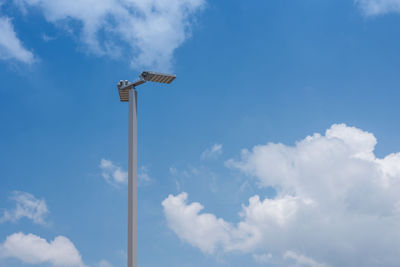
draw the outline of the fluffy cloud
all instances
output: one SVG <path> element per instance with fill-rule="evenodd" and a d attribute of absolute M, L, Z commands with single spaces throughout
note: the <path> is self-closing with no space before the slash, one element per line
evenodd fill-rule
<path fill-rule="evenodd" d="M 358 4 L 365 14 L 370 16 L 384 14 L 394 12 L 399 13 L 400 11 L 400 0 L 355 0 L 356 4 Z"/>
<path fill-rule="evenodd" d="M 162 203 L 169 227 L 182 239 L 199 248 L 206 253 L 212 253 L 220 245 L 224 246 L 228 245 L 230 236 L 229 235 L 231 226 L 222 219 L 218 219 L 213 215 L 204 213 L 199 215 L 199 213 L 203 208 L 202 204 L 196 203 L 187 204 L 186 202 L 188 197 L 186 193 L 175 196 L 171 195 L 166 199 Z"/>
<path fill-rule="evenodd" d="M 10 199 L 16 203 L 15 209 L 11 210 L 5 210 L 3 215 L 0 218 L 0 222 L 10 221 L 15 222 L 24 217 L 31 219 L 34 223 L 41 224 L 45 224 L 44 218 L 48 213 L 48 209 L 46 203 L 44 199 L 37 199 L 31 194 L 25 192 L 15 191 L 10 198 Z"/>
<path fill-rule="evenodd" d="M 204 0 L 100 0 L 82 0 L 78 1 L 62 0 L 55 1 L 51 0 L 16 0 L 22 10 L 29 10 L 29 6 L 41 9 L 47 21 L 60 25 L 70 26 L 78 22 L 81 27 L 80 35 L 83 42 L 88 46 L 89 50 L 95 54 L 117 56 L 122 52 L 126 55 L 132 56 L 132 66 L 137 67 L 153 67 L 159 70 L 166 70 L 171 68 L 171 62 L 174 52 L 190 35 L 191 23 L 195 15 L 205 4 Z M 130 47 L 129 52 L 122 49 L 121 42 Z"/>
<path fill-rule="evenodd" d="M 4 17 L 0 17 L 0 59 L 5 60 L 14 60 L 25 63 L 29 64 L 33 63 L 34 59 L 32 52 L 28 51 L 22 44 L 15 32 L 12 24 L 10 18 Z"/>
<path fill-rule="evenodd" d="M 207 253 L 238 251 L 252 254 L 257 261 L 269 261 L 284 266 L 349 266 L 397 266 L 400 261 L 400 168 L 400 153 L 390 154 L 383 158 L 377 158 L 373 152 L 377 141 L 373 134 L 342 124 L 337 124 L 328 129 L 324 135 L 316 134 L 309 136 L 292 146 L 271 143 L 256 146 L 251 150 L 243 150 L 239 159 L 227 161 L 227 166 L 237 169 L 255 180 L 261 188 L 273 186 L 278 194 L 272 199 L 262 199 L 257 195 L 250 198 L 248 204 L 241 207 L 239 223 L 230 223 L 212 214 L 202 213 L 202 205 L 198 203 L 188 203 L 186 193 L 175 196 L 171 195 L 162 203 L 168 225 L 181 239 Z"/>
<path fill-rule="evenodd" d="M 32 234 L 15 233 L 7 237 L 5 241 L 0 244 L 0 259 L 13 258 L 29 264 L 36 264 L 49 263 L 54 266 L 84 267 L 79 251 L 75 247 L 74 245 L 68 238 L 61 236 L 56 237 L 53 241 L 49 242 L 42 238 Z"/>
<path fill-rule="evenodd" d="M 215 144 L 211 147 L 206 149 L 201 155 L 201 159 L 214 159 L 218 157 L 222 154 L 222 144 Z"/>

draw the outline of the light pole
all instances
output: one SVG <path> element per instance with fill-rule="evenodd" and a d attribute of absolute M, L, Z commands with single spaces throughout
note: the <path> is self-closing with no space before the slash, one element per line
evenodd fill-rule
<path fill-rule="evenodd" d="M 120 81 L 118 85 L 119 94 L 121 102 L 129 102 L 129 146 L 128 179 L 128 267 L 137 267 L 137 94 L 136 87 L 148 81 L 155 82 L 165 83 L 169 84 L 177 77 L 174 75 L 147 71 L 143 71 L 136 82 Z"/>

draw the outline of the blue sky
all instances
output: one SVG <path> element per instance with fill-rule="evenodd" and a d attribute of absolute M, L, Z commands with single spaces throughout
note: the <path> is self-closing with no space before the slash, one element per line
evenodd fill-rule
<path fill-rule="evenodd" d="M 138 89 L 139 221 L 139 266 L 300 266 L 398 266 L 400 262 L 400 198 L 397 193 L 400 188 L 399 90 L 400 42 L 397 26 L 400 22 L 400 1 L 396 0 L 277 0 L 273 1 L 139 0 L 82 0 L 78 2 L 63 0 L 2 0 L 0 6 L 0 267 L 36 266 L 103 267 L 126 266 L 128 105 L 120 102 L 116 85 L 120 79 L 134 80 L 142 70 L 169 71 L 178 76 L 171 85 L 145 84 Z"/>

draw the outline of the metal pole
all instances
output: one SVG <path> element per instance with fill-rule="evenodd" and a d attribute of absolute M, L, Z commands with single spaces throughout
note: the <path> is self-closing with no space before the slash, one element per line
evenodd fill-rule
<path fill-rule="evenodd" d="M 128 267 L 137 267 L 137 92 L 133 86 L 129 91 L 129 156 L 128 179 L 128 246 Z"/>

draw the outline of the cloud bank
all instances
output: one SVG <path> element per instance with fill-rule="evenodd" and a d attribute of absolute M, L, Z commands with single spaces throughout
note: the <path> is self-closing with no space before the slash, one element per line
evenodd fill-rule
<path fill-rule="evenodd" d="M 56 237 L 53 241 L 49 242 L 38 236 L 31 234 L 16 233 L 7 237 L 5 241 L 0 244 L 0 259 L 14 258 L 28 264 L 38 264 L 49 263 L 53 266 L 78 267 L 86 267 L 83 263 L 79 252 L 68 238 L 61 236 Z"/>
<path fill-rule="evenodd" d="M 46 20 L 51 23 L 64 28 L 73 33 L 78 32 L 81 40 L 87 47 L 89 51 L 95 54 L 116 57 L 123 55 L 130 58 L 133 67 L 140 68 L 155 68 L 155 70 L 167 70 L 171 69 L 174 51 L 190 36 L 191 26 L 196 14 L 205 6 L 205 0 L 100 0 L 82 0 L 78 1 L 62 0 L 20 0 L 15 1 L 25 13 L 34 8 L 41 10 Z M 78 30 L 72 25 L 79 25 Z M 126 45 L 130 49 L 123 49 Z"/>
<path fill-rule="evenodd" d="M 171 195 L 162 202 L 167 223 L 180 239 L 208 254 L 237 251 L 252 254 L 255 260 L 289 266 L 358 266 L 397 266 L 400 261 L 400 187 L 400 153 L 390 154 L 383 158 L 376 158 L 374 151 L 377 141 L 373 134 L 344 124 L 334 124 L 323 135 L 319 134 L 308 136 L 293 146 L 271 143 L 256 146 L 251 150 L 243 150 L 239 159 L 231 159 L 226 163 L 228 167 L 238 170 L 257 182 L 261 188 L 273 186 L 277 193 L 275 197 L 263 199 L 257 195 L 250 197 L 248 204 L 243 205 L 239 214 L 240 219 L 238 223 L 228 222 L 212 214 L 202 212 L 203 206 L 198 202 L 188 203 L 188 194 Z"/>
<path fill-rule="evenodd" d="M 34 198 L 36 197 L 31 194 L 25 192 L 14 191 L 9 199 L 16 203 L 16 207 L 12 210 L 5 210 L 3 214 L 0 218 L 0 222 L 4 222 L 8 221 L 15 222 L 25 217 L 32 220 L 35 224 L 45 224 L 45 216 L 49 213 L 46 203 L 44 199 L 40 199 Z"/>
<path fill-rule="evenodd" d="M 33 63 L 34 59 L 33 53 L 26 49 L 18 38 L 13 26 L 10 18 L 6 17 L 0 17 L 0 60 L 13 60 L 29 64 Z"/>
<path fill-rule="evenodd" d="M 135 69 L 151 68 L 160 71 L 168 71 L 172 69 L 174 52 L 179 47 L 191 36 L 191 32 L 197 16 L 206 5 L 206 0 L 100 0 L 82 0 L 78 1 L 60 0 L 56 1 L 50 0 L 14 0 L 13 3 L 17 5 L 24 14 L 28 14 L 31 10 L 40 11 L 48 22 L 63 30 L 79 38 L 88 52 L 101 56 L 109 56 L 113 58 L 128 58 Z M 17 35 L 9 17 L 0 17 L 0 59 L 7 60 L 11 59 L 30 64 L 34 62 L 34 54 L 24 47 Z M 400 12 L 400 0 L 354 0 L 355 4 L 360 8 L 365 15 L 372 16 Z M 51 39 L 46 34 L 42 34 L 45 41 Z"/>

